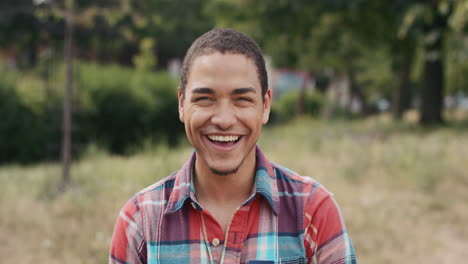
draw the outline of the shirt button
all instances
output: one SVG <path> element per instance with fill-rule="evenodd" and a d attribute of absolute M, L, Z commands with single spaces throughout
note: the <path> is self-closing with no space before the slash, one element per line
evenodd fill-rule
<path fill-rule="evenodd" d="M 212 241 L 212 245 L 216 247 L 218 246 L 220 242 L 218 238 L 214 238 Z"/>

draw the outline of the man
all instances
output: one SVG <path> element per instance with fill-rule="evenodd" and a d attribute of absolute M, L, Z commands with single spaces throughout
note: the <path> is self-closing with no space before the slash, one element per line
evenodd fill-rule
<path fill-rule="evenodd" d="M 335 200 L 319 183 L 308 177 L 302 177 L 287 169 L 268 161 L 256 143 L 263 125 L 268 121 L 272 97 L 268 85 L 264 60 L 260 50 L 254 41 L 237 31 L 229 29 L 214 29 L 199 37 L 188 50 L 182 68 L 182 74 L 178 92 L 180 120 L 184 123 L 187 136 L 196 151 L 180 170 L 138 193 L 124 206 L 116 223 L 110 253 L 110 263 L 324 263 L 355 263 L 354 251 Z"/>

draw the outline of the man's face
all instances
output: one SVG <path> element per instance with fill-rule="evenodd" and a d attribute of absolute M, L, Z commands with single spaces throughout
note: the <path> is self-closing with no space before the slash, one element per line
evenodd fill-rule
<path fill-rule="evenodd" d="M 184 95 L 179 90 L 179 112 L 180 120 L 184 123 L 187 136 L 197 153 L 197 169 L 201 167 L 203 173 L 209 171 L 216 174 L 233 174 L 245 164 L 255 164 L 255 145 L 260 134 L 262 126 L 268 121 L 271 99 L 270 89 L 262 100 L 261 88 L 257 72 L 256 66 L 252 60 L 241 54 L 224 54 L 216 52 L 209 55 L 203 55 L 196 58 L 192 64 Z"/>

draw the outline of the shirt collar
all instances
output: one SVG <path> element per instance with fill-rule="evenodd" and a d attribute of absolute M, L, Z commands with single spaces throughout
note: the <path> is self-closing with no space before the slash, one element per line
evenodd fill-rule
<path fill-rule="evenodd" d="M 261 195 L 265 198 L 276 215 L 279 211 L 279 198 L 275 173 L 271 163 L 265 156 L 257 144 L 256 149 L 257 165 L 256 169 L 255 182 L 253 187 L 252 194 L 248 200 L 242 205 L 246 205 L 252 201 L 257 194 Z M 195 198 L 195 192 L 192 179 L 195 159 L 196 159 L 196 152 L 193 153 L 189 159 L 184 165 L 176 174 L 172 192 L 169 198 L 166 213 L 173 213 L 181 209 L 188 199 L 192 202 L 192 206 L 201 211 L 202 208 Z"/>

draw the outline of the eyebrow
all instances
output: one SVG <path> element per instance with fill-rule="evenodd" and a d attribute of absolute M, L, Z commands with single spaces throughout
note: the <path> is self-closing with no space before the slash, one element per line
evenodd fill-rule
<path fill-rule="evenodd" d="M 238 95 L 241 94 L 250 93 L 254 93 L 255 95 L 256 91 L 254 88 L 250 87 L 245 87 L 247 88 L 242 88 L 234 89 L 236 90 L 232 91 L 232 94 Z"/>
<path fill-rule="evenodd" d="M 200 87 L 198 88 L 194 88 L 192 91 L 193 94 L 213 94 L 216 92 L 213 89 L 205 87 Z"/>
<path fill-rule="evenodd" d="M 195 88 L 192 90 L 192 94 L 215 94 L 215 92 L 212 88 L 204 87 L 197 87 L 199 88 Z M 250 87 L 245 87 L 247 88 L 238 88 L 232 91 L 232 94 L 236 95 L 250 93 L 256 93 L 256 91 L 254 88 Z"/>

